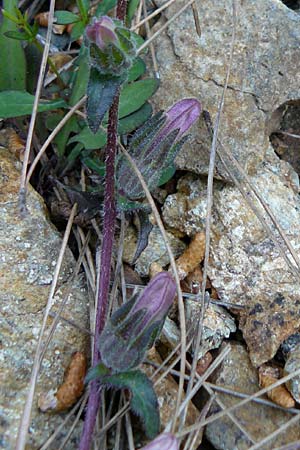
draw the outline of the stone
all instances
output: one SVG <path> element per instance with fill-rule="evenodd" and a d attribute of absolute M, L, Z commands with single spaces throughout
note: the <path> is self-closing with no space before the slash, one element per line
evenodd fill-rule
<path fill-rule="evenodd" d="M 229 343 L 230 351 L 213 374 L 211 380 L 215 385 L 220 386 L 243 393 L 250 395 L 259 390 L 257 370 L 251 365 L 246 349 L 243 345 L 235 343 Z M 257 443 L 276 430 L 294 416 L 290 413 L 254 402 L 249 402 L 232 413 L 256 443 Z M 216 450 L 245 450 L 251 447 L 251 443 L 239 429 L 233 423 L 225 414 L 223 417 L 207 425 L 205 433 L 207 438 Z M 285 431 L 281 433 L 268 443 L 259 447 L 262 450 L 270 450 L 300 439 L 300 429 L 296 426 L 291 426 Z M 218 395 L 226 407 L 230 407 L 241 401 L 239 398 L 218 392 Z M 210 415 L 220 411 L 219 407 L 215 402 L 210 411 Z"/>
<path fill-rule="evenodd" d="M 203 322 L 202 335 L 201 343 L 197 357 L 197 359 L 201 359 L 209 350 L 215 349 L 220 347 L 224 338 L 228 338 L 230 334 L 236 331 L 236 327 L 234 319 L 223 307 L 213 304 L 209 304 L 205 311 Z M 186 324 L 187 330 L 191 329 L 190 337 L 194 336 L 194 341 L 192 345 L 192 352 L 194 352 L 197 337 L 198 327 L 198 323 L 201 313 L 201 306 L 200 302 L 185 299 Z"/>
<path fill-rule="evenodd" d="M 161 376 L 162 372 L 160 371 L 152 379 L 157 397 L 159 406 L 161 425 L 161 430 L 163 430 L 169 422 L 173 419 L 176 408 L 176 401 L 178 390 L 178 385 L 172 376 L 169 374 L 156 384 L 155 381 Z M 185 422 L 186 426 L 193 425 L 199 418 L 200 412 L 191 401 L 187 410 L 186 420 Z M 155 348 L 152 348 L 147 355 L 147 359 L 159 366 L 162 364 L 162 360 L 159 354 Z M 156 367 L 149 364 L 143 364 L 142 369 L 149 378 L 152 377 L 156 369 Z M 199 446 L 201 442 L 201 435 L 190 449 L 188 450 L 196 450 Z M 183 394 L 182 402 L 186 396 Z"/>
<path fill-rule="evenodd" d="M 214 206 L 214 217 L 219 219 L 213 222 L 209 275 L 212 285 L 217 289 L 220 299 L 244 307 L 239 311 L 240 319 L 239 326 L 242 330 L 254 365 L 258 366 L 272 358 L 283 341 L 298 330 L 300 323 L 300 283 L 291 272 L 286 262 L 280 254 L 272 239 L 263 228 L 253 211 L 245 203 L 238 189 L 228 186 L 221 191 L 215 193 Z M 276 219 L 297 253 L 299 254 L 300 244 L 300 204 L 298 195 L 285 181 L 285 167 L 278 159 L 276 163 L 272 160 L 261 165 L 256 176 L 250 179 L 274 213 Z M 266 217 L 265 212 L 257 205 L 261 213 Z"/>
<path fill-rule="evenodd" d="M 138 274 L 142 276 L 149 276 L 150 267 L 153 262 L 158 262 L 163 268 L 169 264 L 169 256 L 162 236 L 158 226 L 153 226 L 148 239 L 148 244 L 137 260 L 135 265 L 135 269 Z M 130 227 L 124 242 L 124 250 L 123 261 L 130 263 L 132 260 L 136 249 L 137 235 L 134 228 Z M 167 236 L 173 253 L 175 258 L 182 254 L 186 246 L 182 241 L 169 232 L 166 231 Z"/>
<path fill-rule="evenodd" d="M 299 343 L 289 354 L 285 363 L 284 368 L 284 375 L 288 375 L 300 369 L 300 347 Z M 286 386 L 295 400 L 300 404 L 300 376 L 296 375 L 290 380 L 286 384 Z"/>
<path fill-rule="evenodd" d="M 284 103 L 299 98 L 300 70 L 300 15 L 289 9 L 280 0 L 250 0 L 246 2 L 239 0 L 236 2 L 237 14 L 236 35 L 233 60 L 219 135 L 220 139 L 225 146 L 230 149 L 249 174 L 254 173 L 262 160 L 269 144 L 266 124 L 274 111 Z M 180 98 L 195 96 L 201 100 L 205 109 L 215 118 L 221 97 L 229 58 L 233 22 L 232 13 L 232 5 L 231 1 L 212 2 L 208 0 L 196 0 L 196 5 L 201 23 L 201 37 L 197 35 L 191 7 L 187 9 L 159 36 L 159 44 L 155 47 L 161 80 L 160 88 L 154 98 L 154 103 L 157 109 L 165 109 Z M 206 174 L 211 143 L 203 121 L 199 121 L 198 125 L 193 128 L 191 141 L 180 152 L 176 160 L 177 167 L 201 174 Z M 185 4 L 185 0 L 178 0 L 163 12 L 164 18 L 169 19 Z M 228 173 L 217 159 L 217 175 L 229 180 Z M 160 7 L 166 1 L 158 0 L 156 4 Z"/>
<path fill-rule="evenodd" d="M 0 149 L 0 288 L 1 316 L 0 332 L 2 344 L 0 352 L 1 378 L 1 449 L 10 450 L 14 449 L 20 419 L 26 398 L 37 341 L 59 251 L 62 241 L 62 237 L 49 220 L 44 202 L 37 192 L 29 186 L 27 200 L 28 214 L 23 218 L 19 217 L 18 201 L 20 170 L 20 163 L 4 149 Z M 40 394 L 60 385 L 72 354 L 76 351 L 86 352 L 88 344 L 88 335 L 64 321 L 60 321 L 43 360 L 35 394 L 27 446 L 33 450 L 38 449 L 43 443 L 62 422 L 63 416 L 57 414 L 49 415 L 38 412 L 37 401 Z M 73 283 L 70 296 L 62 316 L 83 327 L 88 328 L 88 308 L 87 293 L 82 279 L 79 275 Z M 74 268 L 75 261 L 71 251 L 67 249 L 59 278 L 53 311 L 57 311 L 67 288 L 67 282 Z M 81 425 L 65 448 L 70 450 L 76 448 Z M 55 442 L 58 449 L 62 438 L 69 431 L 67 426 Z M 52 324 L 53 318 L 49 317 L 48 326 Z"/>

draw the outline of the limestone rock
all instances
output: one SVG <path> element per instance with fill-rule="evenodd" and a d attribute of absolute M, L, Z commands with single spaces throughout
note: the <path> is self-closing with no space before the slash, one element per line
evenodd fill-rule
<path fill-rule="evenodd" d="M 173 419 L 176 407 L 176 401 L 178 389 L 178 385 L 170 374 L 165 377 L 155 385 L 155 381 L 160 377 L 162 372 L 159 372 L 152 380 L 154 384 L 154 388 L 157 396 L 160 411 L 161 431 L 165 428 L 169 421 Z M 186 426 L 192 425 L 197 422 L 200 413 L 193 403 L 190 402 L 187 412 L 186 421 Z M 161 365 L 162 361 L 157 351 L 153 347 L 148 353 L 147 358 L 154 363 Z M 147 364 L 143 364 L 142 369 L 150 379 L 156 369 L 155 367 Z M 201 435 L 197 440 L 193 447 L 189 447 L 189 450 L 196 450 L 201 442 Z M 182 401 L 185 397 L 184 395 Z"/>
<path fill-rule="evenodd" d="M 148 239 L 148 245 L 136 261 L 135 270 L 142 276 L 148 276 L 151 264 L 155 261 L 163 267 L 169 264 L 169 258 L 167 250 L 159 228 L 158 226 L 153 226 Z M 130 228 L 130 230 L 124 244 L 124 254 L 123 258 L 125 262 L 131 262 L 135 253 L 137 240 L 134 228 Z M 186 246 L 180 239 L 176 238 L 173 234 L 166 232 L 172 250 L 175 258 L 182 254 Z"/>
<path fill-rule="evenodd" d="M 284 367 L 284 375 L 288 375 L 300 369 L 300 347 L 298 343 L 297 347 L 292 350 L 288 356 Z M 293 397 L 299 404 L 300 401 L 300 376 L 298 375 L 297 375 L 287 382 L 286 385 Z"/>
<path fill-rule="evenodd" d="M 217 348 L 219 348 L 224 338 L 228 338 L 230 334 L 236 331 L 236 326 L 233 317 L 227 312 L 225 308 L 212 304 L 211 304 L 206 308 L 203 322 L 202 337 L 201 344 L 197 358 L 200 359 L 210 350 Z M 201 303 L 185 299 L 185 305 L 187 328 L 192 330 L 190 336 L 195 336 L 195 341 L 196 341 L 198 327 L 198 323 L 201 312 Z M 192 351 L 194 351 L 195 342 L 192 345 Z"/>
<path fill-rule="evenodd" d="M 240 392 L 248 394 L 253 394 L 259 390 L 257 371 L 253 367 L 250 362 L 246 349 L 240 344 L 231 343 L 229 353 L 224 359 L 221 365 L 214 373 L 212 377 L 212 382 L 217 385 L 222 386 Z M 233 412 L 236 418 L 256 443 L 257 443 L 292 418 L 291 414 L 287 412 L 252 402 L 250 402 Z M 251 447 L 251 443 L 226 415 L 206 426 L 206 436 L 217 450 L 245 450 Z M 290 427 L 268 443 L 259 447 L 262 450 L 270 450 L 295 441 L 300 440 L 300 431 L 299 427 Z M 226 394 L 218 393 L 219 397 L 226 406 L 230 407 L 241 401 L 241 399 Z M 214 403 L 210 413 L 216 413 L 221 409 Z"/>
<path fill-rule="evenodd" d="M 224 145 L 230 149 L 249 173 L 255 173 L 258 163 L 263 160 L 268 144 L 268 138 L 265 127 L 273 111 L 285 102 L 299 98 L 300 70 L 300 15 L 287 8 L 280 0 L 250 0 L 246 2 L 238 0 L 236 4 L 238 14 L 233 62 L 219 137 Z M 228 0 L 215 2 L 198 0 L 196 4 L 201 22 L 201 36 L 197 36 L 191 7 L 170 24 L 165 34 L 160 36 L 159 43 L 155 48 L 161 77 L 161 86 L 153 101 L 158 109 L 166 108 L 173 102 L 183 97 L 197 96 L 202 102 L 204 107 L 215 118 L 225 78 L 230 49 L 232 30 L 232 3 Z M 207 166 L 209 158 L 210 140 L 202 121 L 195 127 L 190 144 L 185 146 L 176 159 L 179 168 L 202 174 L 207 173 Z M 168 20 L 185 4 L 185 0 L 178 0 L 163 13 Z M 217 160 L 217 171 L 228 180 L 227 172 Z M 162 5 L 165 0 L 158 0 L 155 4 Z"/>
<path fill-rule="evenodd" d="M 0 354 L 1 376 L 1 422 L 0 427 L 2 436 L 1 449 L 10 450 L 14 448 L 19 422 L 27 392 L 38 336 L 61 243 L 61 236 L 47 218 L 47 212 L 42 198 L 29 186 L 27 201 L 28 213 L 22 220 L 19 215 L 18 202 L 20 164 L 4 149 L 0 149 L 0 287 L 1 321 L 0 329 L 2 345 Z M 69 364 L 73 351 L 87 351 L 87 336 L 73 326 L 61 321 L 58 326 L 44 358 L 37 386 L 28 438 L 28 448 L 36 450 L 60 424 L 63 419 L 60 415 L 50 415 L 39 412 L 37 406 L 37 399 L 40 393 L 58 387 L 62 381 L 65 369 Z M 88 326 L 87 294 L 80 277 L 73 284 L 70 297 L 62 316 L 82 326 Z M 55 297 L 54 312 L 59 307 L 67 287 L 66 283 L 74 267 L 74 260 L 71 251 L 67 249 Z M 70 450 L 77 446 L 78 430 L 66 448 Z M 53 319 L 49 318 L 49 326 Z"/>
<path fill-rule="evenodd" d="M 281 256 L 273 241 L 267 234 L 251 209 L 245 203 L 237 188 L 233 187 L 227 187 L 215 194 L 215 214 L 219 219 L 214 221 L 209 276 L 213 286 L 217 289 L 219 295 L 222 300 L 243 305 L 244 309 L 241 313 L 240 325 L 249 349 L 251 359 L 254 365 L 258 366 L 273 357 L 281 343 L 289 336 L 297 331 L 300 325 L 300 284 L 291 273 L 285 261 Z M 298 196 L 286 183 L 283 166 L 278 161 L 277 164 L 265 162 L 259 169 L 257 175 L 251 179 L 253 183 L 273 212 L 278 222 L 298 254 L 300 247 L 300 204 Z"/>

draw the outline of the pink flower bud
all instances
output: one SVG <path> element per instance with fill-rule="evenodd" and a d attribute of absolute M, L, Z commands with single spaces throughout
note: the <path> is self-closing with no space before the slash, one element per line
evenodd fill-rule
<path fill-rule="evenodd" d="M 179 450 L 179 444 L 175 436 L 170 433 L 162 433 L 147 445 L 142 448 L 141 450 Z"/>
<path fill-rule="evenodd" d="M 118 38 L 115 32 L 116 26 L 114 22 L 109 16 L 103 16 L 98 19 L 94 19 L 93 23 L 86 27 L 86 35 L 89 40 L 97 45 L 103 52 L 109 43 L 114 43 L 118 41 Z"/>

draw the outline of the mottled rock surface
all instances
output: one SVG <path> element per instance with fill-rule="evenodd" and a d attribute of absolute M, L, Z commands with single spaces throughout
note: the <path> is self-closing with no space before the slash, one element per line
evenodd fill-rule
<path fill-rule="evenodd" d="M 212 382 L 219 386 L 223 386 L 236 391 L 248 394 L 253 394 L 259 390 L 257 371 L 252 366 L 248 356 L 247 351 L 242 345 L 232 343 L 230 346 L 230 353 L 226 356 L 221 365 L 215 372 L 212 377 Z M 250 402 L 233 413 L 236 418 L 256 443 L 257 443 L 292 418 L 292 414 L 253 402 Z M 225 416 L 220 419 L 210 424 L 206 428 L 206 436 L 217 450 L 245 450 L 251 447 L 251 443 L 228 417 Z M 300 439 L 300 429 L 296 426 L 292 426 L 267 444 L 258 447 L 262 450 L 270 450 Z M 228 408 L 242 400 L 230 395 L 218 393 L 222 401 Z M 216 413 L 221 409 L 214 403 L 210 413 Z"/>
<path fill-rule="evenodd" d="M 148 238 L 148 244 L 137 260 L 135 266 L 135 270 L 142 276 L 148 276 L 151 264 L 155 261 L 163 267 L 167 266 L 170 262 L 169 257 L 162 235 L 158 226 L 153 226 Z M 135 254 L 137 239 L 137 231 L 132 227 L 128 227 L 124 243 L 124 247 L 123 260 L 126 262 L 131 263 Z M 166 232 L 174 257 L 177 257 L 182 254 L 186 246 L 182 241 L 169 232 Z"/>
<path fill-rule="evenodd" d="M 62 240 L 60 235 L 47 218 L 47 211 L 41 198 L 30 186 L 27 199 L 28 213 L 24 219 L 20 218 L 18 210 L 18 200 L 20 169 L 19 163 L 2 148 L 0 154 L 0 289 L 1 317 L 0 329 L 2 346 L 0 355 L 1 373 L 1 448 L 8 450 L 13 449 L 28 387 L 38 336 L 54 270 Z M 64 322 L 60 322 L 52 339 L 43 361 L 37 387 L 28 439 L 28 449 L 36 450 L 63 421 L 63 416 L 43 414 L 37 410 L 37 400 L 39 393 L 55 388 L 62 382 L 64 372 L 69 363 L 73 351 L 87 351 L 87 336 L 77 329 Z M 87 293 L 79 277 L 73 284 L 70 297 L 62 316 L 82 326 L 88 326 L 88 316 Z M 58 308 L 64 296 L 68 280 L 74 267 L 74 260 L 71 251 L 67 249 L 55 297 L 54 312 Z M 80 426 L 66 448 L 70 450 L 77 447 L 76 440 L 80 431 Z M 68 431 L 66 426 L 63 435 Z M 49 319 L 49 326 L 53 319 Z M 62 435 L 58 438 L 61 442 Z"/>
<path fill-rule="evenodd" d="M 234 57 L 219 137 L 225 146 L 230 149 L 249 173 L 254 173 L 269 144 L 265 126 L 272 113 L 283 103 L 299 98 L 300 72 L 300 15 L 287 8 L 280 0 L 243 1 L 239 0 L 236 4 L 238 17 L 237 21 Z M 154 100 L 157 108 L 166 108 L 173 102 L 183 97 L 197 96 L 202 102 L 204 107 L 215 118 L 226 74 L 232 31 L 232 3 L 228 0 L 214 2 L 210 0 L 198 1 L 195 2 L 199 13 L 201 27 L 201 36 L 197 36 L 191 7 L 168 27 L 166 34 L 160 36 L 156 51 L 161 77 L 161 86 Z M 210 140 L 202 122 L 195 128 L 190 145 L 185 145 L 176 160 L 178 167 L 202 174 L 207 173 L 208 154 L 210 146 Z M 179 0 L 164 12 L 166 19 L 170 18 L 187 2 Z M 228 175 L 217 161 L 217 171 L 228 179 Z M 160 0 L 156 2 L 159 6 L 166 1 Z"/>
<path fill-rule="evenodd" d="M 299 98 L 300 64 L 300 17 L 278 0 L 264 0 L 260 2 L 252 0 L 246 2 L 236 1 L 238 15 L 233 63 L 220 130 L 219 137 L 226 149 L 231 151 L 245 170 L 272 211 L 296 252 L 300 255 L 300 210 L 298 177 L 289 164 L 278 159 L 270 145 L 268 136 L 281 122 L 281 116 L 276 118 L 275 111 L 279 113 L 281 105 Z M 273 357 L 282 341 L 295 332 L 300 327 L 300 284 L 291 274 L 284 260 L 251 209 L 245 203 L 238 189 L 227 184 L 222 188 L 219 184 L 215 186 L 210 265 L 209 276 L 221 299 L 244 306 L 244 310 L 240 314 L 240 325 L 249 348 L 252 362 L 256 367 Z M 173 101 L 184 96 L 195 96 L 201 99 L 205 108 L 215 117 L 224 82 L 232 32 L 232 2 L 225 0 L 214 2 L 206 0 L 196 2 L 201 23 L 201 37 L 197 36 L 191 8 L 187 10 L 169 26 L 157 49 L 157 54 L 162 82 L 159 93 L 155 98 L 157 108 L 166 108 L 170 103 L 170 91 L 174 96 Z M 194 181 L 190 178 L 190 191 L 178 187 L 178 192 L 167 198 L 163 209 L 163 217 L 167 225 L 191 235 L 203 227 L 205 215 L 205 196 L 202 180 Z M 210 142 L 201 122 L 195 129 L 190 144 L 185 146 L 176 159 L 179 168 L 186 169 L 201 175 L 206 174 Z M 186 2 L 178 1 L 164 13 L 169 18 Z M 216 176 L 223 175 L 225 179 L 230 179 L 218 160 Z"/>

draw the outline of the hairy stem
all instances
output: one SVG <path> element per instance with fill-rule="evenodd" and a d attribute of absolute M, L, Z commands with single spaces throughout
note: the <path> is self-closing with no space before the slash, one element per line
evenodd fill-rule
<path fill-rule="evenodd" d="M 109 111 L 109 116 L 107 132 L 106 158 L 105 163 L 106 167 L 105 182 L 104 211 L 100 271 L 98 291 L 98 301 L 96 314 L 96 318 L 94 342 L 94 350 L 93 365 L 99 363 L 101 356 L 99 352 L 99 339 L 105 323 L 108 301 L 110 281 L 112 253 L 116 220 L 116 211 L 114 185 L 115 181 L 114 173 L 115 167 L 115 159 L 117 147 L 118 105 L 119 107 L 119 94 L 118 92 Z M 97 415 L 100 404 L 100 387 L 98 381 L 94 379 L 91 383 L 88 403 L 84 425 L 80 443 L 79 450 L 90 450 Z M 117 10 L 117 18 L 123 20 L 125 16 L 127 0 L 119 0 Z"/>

